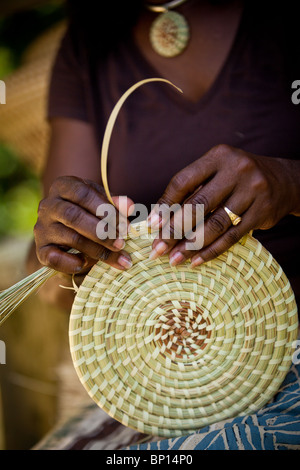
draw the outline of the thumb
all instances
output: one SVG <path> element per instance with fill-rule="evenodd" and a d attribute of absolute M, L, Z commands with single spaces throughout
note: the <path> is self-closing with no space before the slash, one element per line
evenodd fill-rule
<path fill-rule="evenodd" d="M 126 196 L 113 196 L 112 199 L 115 205 L 118 210 L 123 216 L 128 217 L 133 213 L 134 209 L 134 203 L 131 199 Z"/>

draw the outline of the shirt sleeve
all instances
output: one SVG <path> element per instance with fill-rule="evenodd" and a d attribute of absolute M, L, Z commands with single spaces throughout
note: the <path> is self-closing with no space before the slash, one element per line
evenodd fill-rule
<path fill-rule="evenodd" d="M 63 38 L 60 46 L 52 69 L 49 86 L 47 115 L 48 119 L 55 117 L 64 117 L 76 119 L 83 121 L 89 122 L 85 94 L 84 71 L 84 67 L 80 60 L 79 54 L 75 52 L 75 48 L 69 28 Z"/>

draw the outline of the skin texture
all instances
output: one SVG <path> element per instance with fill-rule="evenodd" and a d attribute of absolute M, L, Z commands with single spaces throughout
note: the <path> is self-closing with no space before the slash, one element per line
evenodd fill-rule
<path fill-rule="evenodd" d="M 96 226 L 99 222 L 96 213 L 97 206 L 107 202 L 104 192 L 100 184 L 100 178 L 95 182 L 95 175 L 100 175 L 100 162 L 99 151 L 92 127 L 88 124 L 74 120 L 61 118 L 54 118 L 51 123 L 51 141 L 48 160 L 44 173 L 43 181 L 44 197 L 39 206 L 37 222 L 34 229 L 34 242 L 28 254 L 27 267 L 29 272 L 34 272 L 42 266 L 48 266 L 62 273 L 62 276 L 57 276 L 47 281 L 47 285 L 40 289 L 39 295 L 46 301 L 60 306 L 68 311 L 72 304 L 74 297 L 72 292 L 60 288 L 61 283 L 68 287 L 72 286 L 71 277 L 64 274 L 76 274 L 76 284 L 79 285 L 85 274 L 94 263 L 105 258 L 105 262 L 122 270 L 130 267 L 130 257 L 123 249 L 112 247 L 113 239 L 106 247 L 96 236 Z M 123 220 L 127 221 L 127 217 L 134 203 L 128 199 L 125 205 L 123 200 L 113 196 L 117 208 L 121 207 L 123 215 Z M 83 254 L 79 255 L 71 255 L 66 252 L 67 248 L 77 248 Z"/>
<path fill-rule="evenodd" d="M 195 266 L 216 257 L 235 243 L 246 233 L 253 229 L 266 229 L 271 227 L 287 214 L 300 215 L 299 162 L 253 155 L 221 143 L 173 177 L 158 203 L 173 204 L 204 204 L 206 219 L 204 229 L 204 247 L 196 252 L 185 251 L 185 240 L 165 239 L 161 234 L 153 244 L 152 259 L 168 252 L 171 264 L 175 265 L 190 259 Z M 123 248 L 122 237 L 119 236 L 119 246 L 113 246 L 114 239 L 105 243 L 96 237 L 96 229 L 99 219 L 96 215 L 97 206 L 107 203 L 100 181 L 100 149 L 92 128 L 89 124 L 70 119 L 56 118 L 51 121 L 52 134 L 49 155 L 43 178 L 44 198 L 39 207 L 38 218 L 34 231 L 35 241 L 28 259 L 28 268 L 30 272 L 45 264 L 65 274 L 75 274 L 79 283 L 82 275 L 99 259 L 121 270 L 130 268 L 130 257 Z M 195 103 L 210 88 L 227 58 L 238 27 L 244 2 L 238 0 L 217 5 L 201 0 L 187 2 L 176 10 L 185 15 L 193 32 L 189 46 L 183 54 L 171 59 L 162 58 L 154 53 L 149 42 L 148 33 L 150 25 L 156 15 L 145 10 L 133 31 L 135 41 L 141 52 L 162 77 L 167 78 L 184 90 L 185 97 Z M 73 296 L 58 287 L 62 280 L 53 278 L 40 293 L 69 309 Z M 115 195 L 114 202 L 118 210 L 118 217 L 128 226 L 127 218 L 133 208 L 133 201 L 123 202 Z M 224 204 L 237 214 L 242 216 L 242 222 L 234 227 L 223 208 Z M 82 255 L 73 255 L 66 252 L 69 247 L 80 251 Z M 163 221 L 150 217 L 150 225 L 155 222 L 163 225 Z"/>
<path fill-rule="evenodd" d="M 149 225 L 163 227 L 167 221 L 170 225 L 170 239 L 164 239 L 162 231 L 153 244 L 152 260 L 168 252 L 171 264 L 175 266 L 191 258 L 192 265 L 196 266 L 213 259 L 227 250 L 247 233 L 254 229 L 268 229 L 272 227 L 283 217 L 288 214 L 300 215 L 299 162 L 297 161 L 257 156 L 226 145 L 219 145 L 174 176 L 149 217 Z M 167 220 L 159 216 L 159 207 L 162 203 L 168 206 L 180 203 L 182 215 L 178 218 L 184 220 L 183 210 L 184 204 L 190 204 L 192 208 L 193 227 L 195 228 L 195 208 L 197 204 L 203 204 L 205 217 L 204 228 L 204 244 L 202 249 L 198 251 L 190 251 L 186 249 L 186 239 L 178 240 L 173 234 L 178 232 L 174 216 Z M 238 225 L 234 226 L 224 209 L 224 205 L 243 218 Z"/>

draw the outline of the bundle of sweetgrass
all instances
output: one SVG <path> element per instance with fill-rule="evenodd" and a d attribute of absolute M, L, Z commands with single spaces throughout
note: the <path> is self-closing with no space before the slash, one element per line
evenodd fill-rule
<path fill-rule="evenodd" d="M 6 290 L 0 293 L 0 325 L 4 323 L 4 322 L 20 305 L 40 287 L 50 278 L 57 274 L 57 272 L 50 268 L 44 267 L 14 285 Z"/>

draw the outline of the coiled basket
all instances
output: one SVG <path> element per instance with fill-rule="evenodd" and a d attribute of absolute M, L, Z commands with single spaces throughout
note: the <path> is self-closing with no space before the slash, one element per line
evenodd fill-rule
<path fill-rule="evenodd" d="M 278 390 L 292 363 L 293 341 L 297 339 L 298 320 L 296 303 L 289 282 L 281 268 L 268 251 L 252 236 L 248 235 L 224 254 L 212 261 L 192 269 L 189 263 L 171 268 L 167 255 L 154 261 L 148 259 L 154 237 L 148 233 L 146 222 L 135 224 L 135 235 L 129 234 L 125 249 L 132 255 L 133 267 L 124 273 L 101 262 L 95 265 L 86 277 L 75 298 L 71 314 L 69 334 L 72 359 L 80 380 L 92 399 L 112 417 L 124 424 L 143 433 L 166 437 L 185 435 L 209 424 L 239 415 L 251 414 L 268 402 Z"/>

